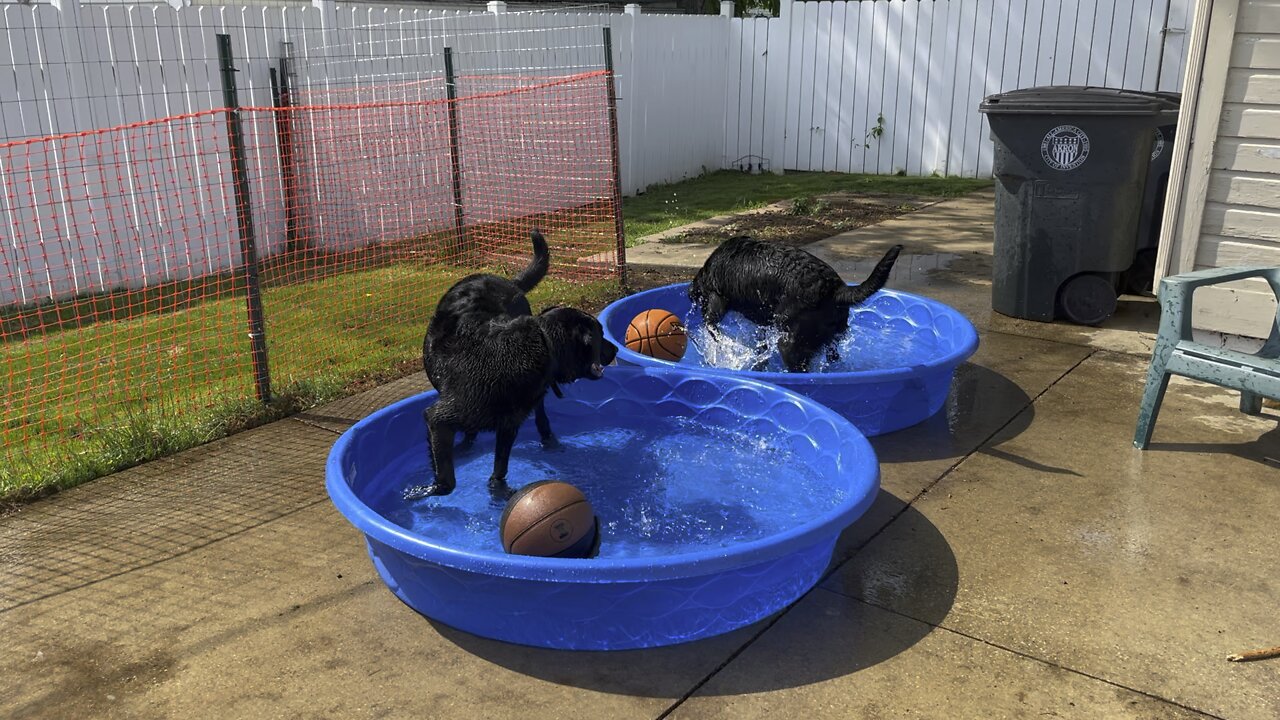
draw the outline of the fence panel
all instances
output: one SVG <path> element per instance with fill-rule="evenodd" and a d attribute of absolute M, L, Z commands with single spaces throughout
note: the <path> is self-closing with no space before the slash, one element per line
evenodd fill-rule
<path fill-rule="evenodd" d="M 1097 0 L 925 0 L 913 3 L 896 0 L 853 0 L 831 3 L 795 2 L 779 18 L 763 21 L 736 21 L 730 36 L 736 47 L 746 48 L 746 22 L 769 22 L 772 37 L 784 38 L 767 57 L 765 72 L 735 73 L 740 87 L 728 94 L 725 163 L 773 146 L 768 162 L 786 169 L 919 174 L 990 175 L 993 158 L 986 121 L 976 111 L 983 96 L 1015 88 L 1053 84 L 1091 84 L 1147 90 L 1179 88 L 1185 51 L 1184 31 L 1192 9 L 1190 0 L 1122 0 L 1116 4 Z M 743 128 L 742 97 L 767 95 L 782 121 L 780 128 L 767 128 L 768 109 Z M 755 145 L 750 138 L 780 133 L 780 138 Z M 766 78 L 782 79 L 786 87 L 766 89 Z"/>

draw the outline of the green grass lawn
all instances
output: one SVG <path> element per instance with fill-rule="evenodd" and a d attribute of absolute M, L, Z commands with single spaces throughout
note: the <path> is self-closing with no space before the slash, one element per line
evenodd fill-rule
<path fill-rule="evenodd" d="M 635 246 L 646 236 L 692 222 L 723 214 L 750 209 L 786 199 L 837 192 L 887 193 L 941 197 L 954 197 L 990 186 L 992 181 L 984 179 L 867 175 L 815 172 L 789 172 L 783 175 L 768 174 L 752 175 L 736 171 L 718 171 L 678 183 L 651 187 L 642 195 L 623 199 L 627 246 Z"/>
<path fill-rule="evenodd" d="M 422 336 L 435 301 L 452 282 L 477 269 L 404 262 L 269 288 L 262 293 L 274 400 L 266 407 L 255 399 L 244 295 L 207 300 L 173 312 L 155 312 L 130 319 L 98 322 L 0 345 L 0 363 L 7 383 L 3 395 L 3 462 L 0 466 L 0 501 L 19 501 L 62 488 L 251 427 L 348 394 L 355 386 L 408 374 L 419 367 Z M 616 279 L 574 284 L 548 277 L 530 296 L 535 307 L 555 302 L 595 303 L 617 292 Z"/>

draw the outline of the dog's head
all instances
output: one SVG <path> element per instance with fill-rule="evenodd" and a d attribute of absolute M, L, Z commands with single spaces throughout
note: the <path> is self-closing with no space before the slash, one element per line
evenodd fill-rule
<path fill-rule="evenodd" d="M 603 368 L 613 362 L 617 354 L 616 346 L 604 339 L 603 328 L 597 319 L 586 313 L 573 308 L 556 306 L 547 309 L 538 315 L 539 323 L 551 342 L 555 359 L 554 380 L 558 383 L 567 383 L 579 379 L 599 379 L 603 374 Z"/>

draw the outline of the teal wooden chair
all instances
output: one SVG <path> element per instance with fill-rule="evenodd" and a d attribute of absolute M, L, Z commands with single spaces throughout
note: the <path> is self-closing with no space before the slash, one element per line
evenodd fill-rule
<path fill-rule="evenodd" d="M 1192 340 L 1192 297 L 1197 288 L 1251 278 L 1265 278 L 1280 302 L 1280 268 L 1241 267 L 1202 270 L 1161 279 L 1158 295 L 1161 306 L 1160 326 L 1145 385 L 1134 440 L 1134 447 L 1146 450 L 1171 375 L 1176 374 L 1241 391 L 1241 412 L 1260 415 L 1263 397 L 1280 398 L 1280 308 L 1264 346 L 1255 354 L 1211 347 Z"/>

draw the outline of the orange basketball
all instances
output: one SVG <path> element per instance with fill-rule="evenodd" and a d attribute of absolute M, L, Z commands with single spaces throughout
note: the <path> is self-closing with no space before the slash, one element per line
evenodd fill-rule
<path fill-rule="evenodd" d="M 661 309 L 650 309 L 641 313 L 631 320 L 625 336 L 624 343 L 627 349 L 666 361 L 678 361 L 683 355 L 687 346 L 687 338 L 686 329 L 675 314 Z"/>
<path fill-rule="evenodd" d="M 547 480 L 532 483 L 520 489 L 509 500 L 500 520 L 500 532 L 504 550 L 512 554 L 551 557 L 591 557 L 597 552 L 599 545 L 598 521 L 592 507 L 580 490 L 568 483 Z"/>

